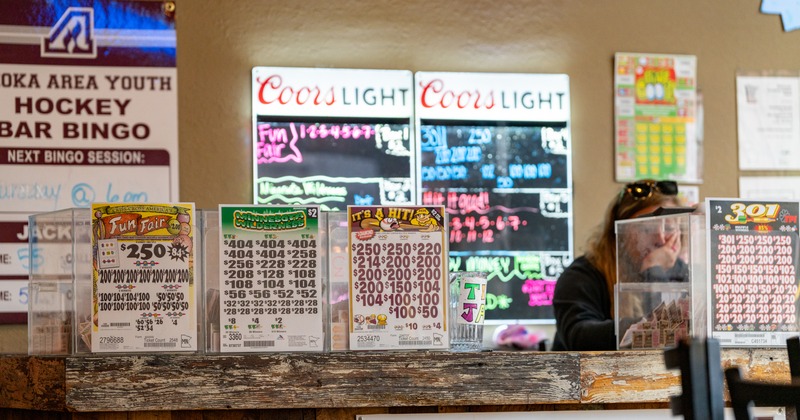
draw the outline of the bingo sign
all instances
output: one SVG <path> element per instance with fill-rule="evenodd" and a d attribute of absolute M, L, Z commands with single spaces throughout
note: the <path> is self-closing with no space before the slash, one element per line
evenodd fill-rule
<path fill-rule="evenodd" d="M 408 207 L 374 206 L 370 207 L 348 206 L 349 232 L 350 284 L 350 350 L 420 349 L 447 349 L 449 345 L 446 321 L 447 274 L 446 269 L 447 249 L 445 239 L 446 220 L 443 206 Z"/>
<path fill-rule="evenodd" d="M 344 211 L 347 205 L 370 205 L 385 204 L 406 205 L 415 204 L 414 157 L 411 128 L 413 110 L 412 75 L 409 71 L 254 67 L 252 73 L 254 200 L 255 204 L 293 204 L 318 205 L 322 211 L 335 210 Z"/>
<path fill-rule="evenodd" d="M 535 323 L 553 323 L 552 298 L 557 278 L 572 259 L 572 215 L 570 111 L 568 76 L 564 75 L 445 73 L 418 72 L 415 76 L 416 112 L 420 151 L 420 192 L 422 205 L 444 205 L 449 216 L 449 266 L 452 271 L 479 271 L 488 273 L 488 290 L 486 300 L 486 322 L 498 324 L 517 320 Z"/>
<path fill-rule="evenodd" d="M 92 352 L 130 352 L 139 351 L 158 352 L 197 351 L 197 285 L 195 277 L 194 206 L 191 202 L 172 204 L 92 204 L 93 283 L 91 343 Z"/>
<path fill-rule="evenodd" d="M 23 324 L 27 323 L 28 301 L 28 275 L 31 270 L 31 265 L 40 263 L 40 260 L 30 254 L 28 224 L 26 215 L 19 213 L 0 213 L 0 324 Z M 34 245 L 32 249 L 37 250 L 36 255 L 38 257 L 38 248 Z"/>
<path fill-rule="evenodd" d="M 92 202 L 156 202 L 176 200 L 178 195 L 178 139 L 175 1 L 49 1 L 7 0 L 0 3 L 0 139 L 0 206 L 4 211 L 43 212 L 75 207 L 89 208 Z"/>
<path fill-rule="evenodd" d="M 221 352 L 286 351 L 323 351 L 322 270 L 319 231 L 319 207 L 237 206 L 221 205 L 220 210 L 221 238 L 220 301 Z"/>
<path fill-rule="evenodd" d="M 711 334 L 724 346 L 735 347 L 785 346 L 786 339 L 800 332 L 797 316 L 798 282 L 797 278 L 798 256 L 798 202 L 749 201 L 725 199 L 707 199 L 707 212 L 709 231 L 709 255 L 710 285 L 709 298 Z"/>

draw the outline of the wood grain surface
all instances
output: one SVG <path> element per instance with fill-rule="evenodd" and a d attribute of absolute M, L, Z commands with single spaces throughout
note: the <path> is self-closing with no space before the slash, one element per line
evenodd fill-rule
<path fill-rule="evenodd" d="M 421 352 L 400 352 L 283 353 L 251 355 L 142 355 L 47 358 L 31 356 L 0 356 L 0 413 L 18 413 L 11 418 L 22 418 L 19 413 L 63 412 L 72 418 L 135 419 L 254 418 L 318 419 L 352 418 L 357 413 L 494 411 L 532 411 L 570 409 L 666 408 L 670 397 L 681 393 L 679 371 L 665 369 L 662 351 L 580 352 L 503 352 L 459 353 Z M 781 382 L 789 382 L 788 358 L 784 349 L 724 349 L 722 366 L 740 366 L 748 378 Z M 196 417 L 201 411 L 211 416 Z"/>

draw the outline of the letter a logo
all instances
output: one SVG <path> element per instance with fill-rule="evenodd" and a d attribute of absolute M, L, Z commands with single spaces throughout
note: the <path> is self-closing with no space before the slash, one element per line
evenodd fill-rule
<path fill-rule="evenodd" d="M 47 36 L 42 38 L 41 51 L 41 57 L 84 58 L 96 58 L 97 54 L 96 46 L 93 34 L 94 28 L 93 9 L 86 7 L 69 7 L 63 14 Z"/>

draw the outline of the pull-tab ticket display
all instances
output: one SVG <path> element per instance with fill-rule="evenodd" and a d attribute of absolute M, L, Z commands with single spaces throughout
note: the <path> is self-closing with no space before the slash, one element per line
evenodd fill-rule
<path fill-rule="evenodd" d="M 285 351 L 324 351 L 322 282 L 322 269 L 319 232 L 319 207 L 239 206 L 221 205 L 220 210 L 220 323 L 221 327 L 220 348 L 222 352 Z"/>
<path fill-rule="evenodd" d="M 92 352 L 130 352 L 197 351 L 197 323 L 194 242 L 195 213 L 193 203 L 171 204 L 92 204 L 92 247 L 93 251 L 91 333 L 82 329 L 80 338 L 91 345 Z"/>
<path fill-rule="evenodd" d="M 444 206 L 417 207 L 413 206 L 396 207 L 390 206 L 348 206 L 350 274 L 350 350 L 418 349 L 447 349 L 449 345 L 446 320 L 447 252 L 445 232 L 446 226 Z"/>
<path fill-rule="evenodd" d="M 709 299 L 711 336 L 719 340 L 722 347 L 785 346 L 786 339 L 800 333 L 800 323 L 797 316 L 798 302 L 798 221 L 800 203 L 783 201 L 749 201 L 737 199 L 707 199 L 707 205 L 709 256 Z"/>

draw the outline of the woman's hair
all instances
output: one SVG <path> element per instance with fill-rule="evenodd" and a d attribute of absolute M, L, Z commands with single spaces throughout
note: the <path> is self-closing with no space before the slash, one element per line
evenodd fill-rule
<path fill-rule="evenodd" d="M 681 205 L 677 195 L 665 195 L 656 188 L 653 188 L 649 196 L 636 199 L 625 186 L 610 204 L 605 214 L 604 221 L 590 238 L 587 243 L 586 256 L 590 263 L 600 271 L 606 280 L 607 287 L 611 298 L 612 308 L 614 303 L 614 286 L 616 282 L 617 272 L 616 238 L 615 227 L 615 221 L 628 219 L 638 212 L 649 207 L 657 207 L 664 206 L 675 207 Z M 641 182 L 654 183 L 656 182 L 647 180 Z"/>

